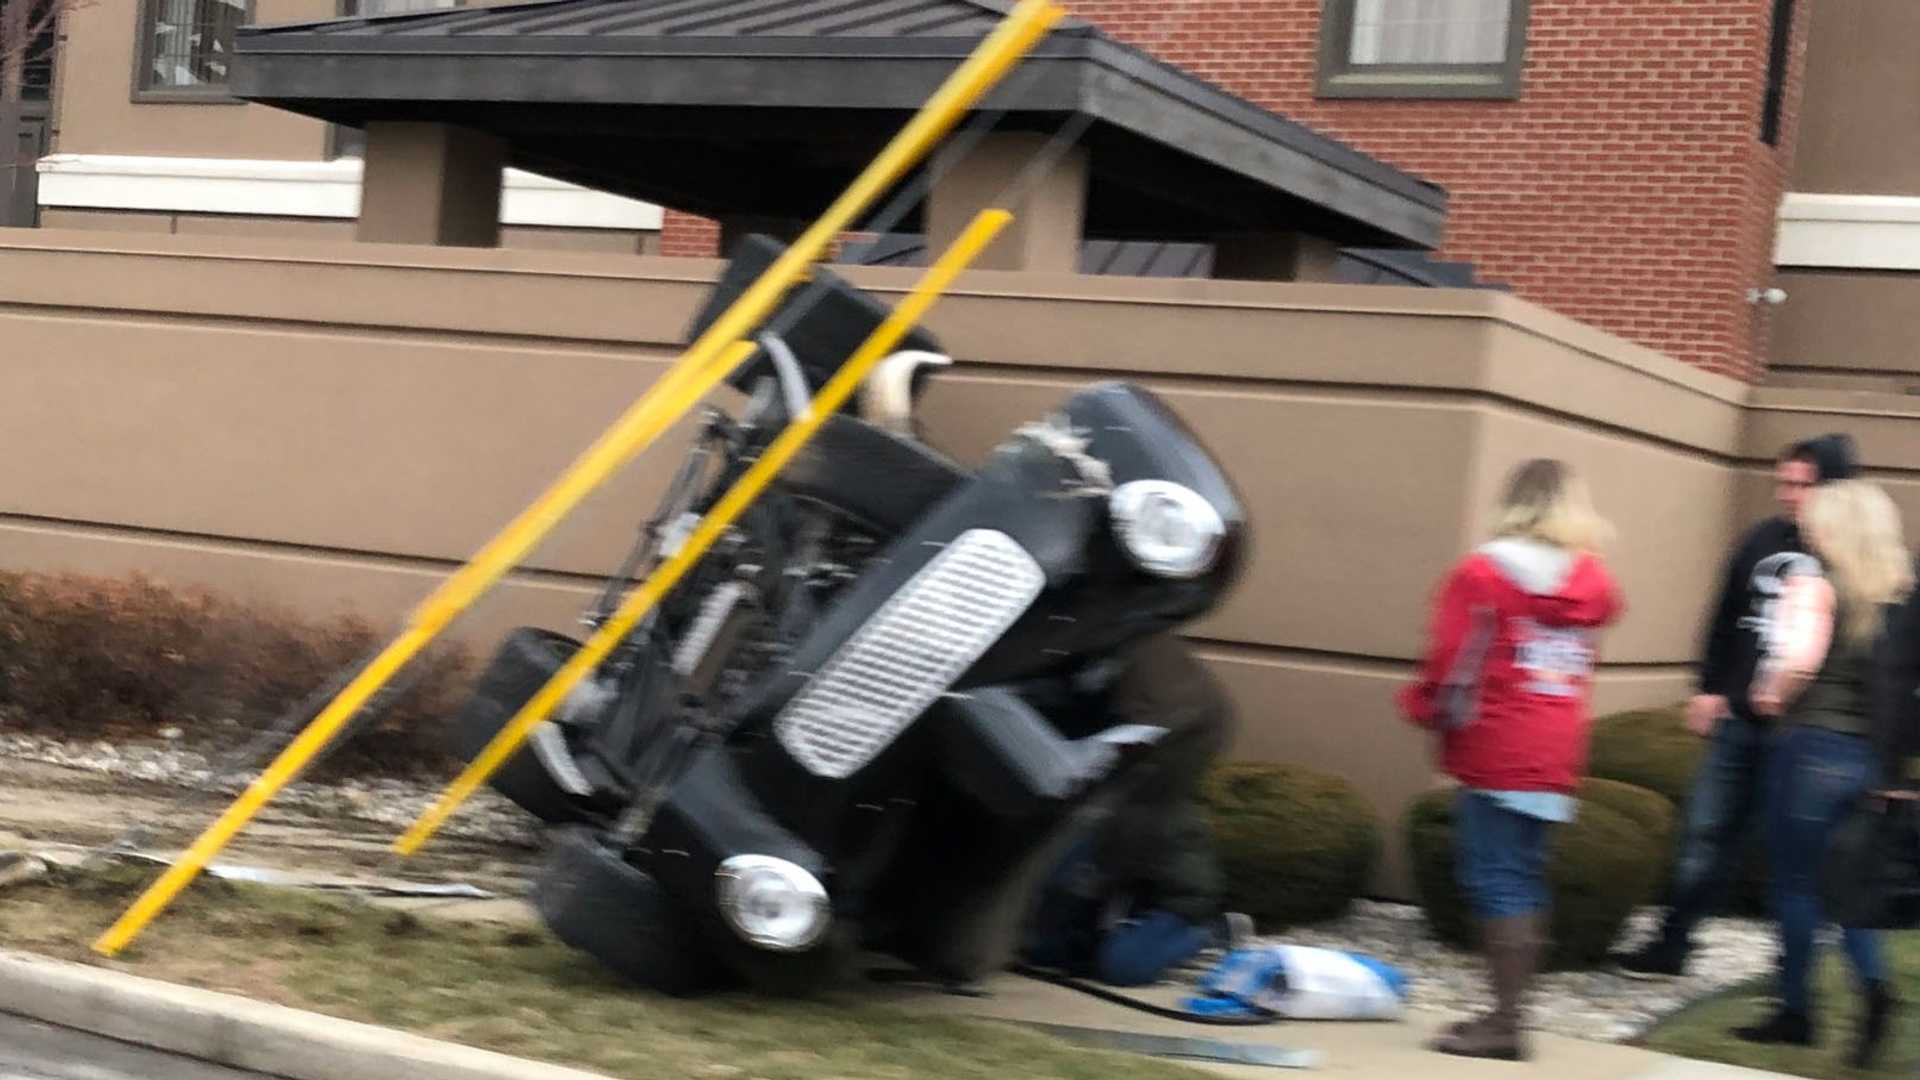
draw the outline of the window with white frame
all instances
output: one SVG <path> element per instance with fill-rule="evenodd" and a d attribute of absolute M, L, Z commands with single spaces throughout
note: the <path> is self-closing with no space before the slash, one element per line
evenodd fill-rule
<path fill-rule="evenodd" d="M 142 0 L 137 8 L 140 21 L 135 85 L 136 97 L 142 100 L 167 99 L 223 98 L 230 75 L 236 30 L 251 19 L 252 0 Z"/>
<path fill-rule="evenodd" d="M 1321 27 L 1319 93 L 1326 97 L 1448 97 L 1515 98 L 1520 91 L 1529 0 L 1325 0 Z"/>

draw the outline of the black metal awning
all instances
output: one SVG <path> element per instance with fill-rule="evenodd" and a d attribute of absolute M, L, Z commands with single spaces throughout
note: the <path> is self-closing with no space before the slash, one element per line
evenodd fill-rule
<path fill-rule="evenodd" d="M 242 29 L 231 86 L 239 97 L 354 127 L 373 120 L 441 121 L 491 132 L 507 140 L 514 165 L 544 174 L 710 216 L 814 217 L 1005 14 L 1000 0 L 540 0 L 525 3 Z M 1447 200 L 1442 190 L 1107 37 L 1085 23 L 1068 22 L 1052 34 L 984 106 L 1006 111 L 1001 129 L 1049 132 L 1081 113 L 1091 117 L 1087 234 L 1096 238 L 1180 240 L 1259 230 L 1301 230 L 1345 244 L 1428 248 L 1439 243 Z"/>

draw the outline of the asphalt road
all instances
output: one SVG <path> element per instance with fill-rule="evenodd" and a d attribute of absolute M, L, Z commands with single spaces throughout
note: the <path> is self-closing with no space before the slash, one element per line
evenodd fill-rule
<path fill-rule="evenodd" d="M 52 1026 L 0 1013 L 0 1080 L 272 1080 L 262 1074 L 229 1069 Z"/>

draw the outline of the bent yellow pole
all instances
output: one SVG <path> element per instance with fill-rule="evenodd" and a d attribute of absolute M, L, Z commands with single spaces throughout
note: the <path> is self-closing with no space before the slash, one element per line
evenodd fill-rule
<path fill-rule="evenodd" d="M 873 370 L 923 317 L 956 277 L 1012 219 L 1002 209 L 982 212 L 813 399 L 808 415 L 792 422 L 699 523 L 678 552 L 631 592 L 622 606 L 511 719 L 448 787 L 439 800 L 394 844 L 401 855 L 412 855 L 431 838 L 445 820 L 517 751 L 534 728 L 595 668 L 708 550 Z"/>
<path fill-rule="evenodd" d="M 361 672 L 92 946 L 108 957 L 121 952 L 281 789 L 285 787 L 371 697 L 458 616 L 527 555 L 586 496 L 672 424 L 753 351 L 745 341 L 835 238 L 912 169 L 968 110 L 989 92 L 1065 13 L 1050 0 L 1022 0 L 822 216 L 773 263 L 689 348 L 680 361 L 531 505 L 420 605 L 408 627 Z"/>

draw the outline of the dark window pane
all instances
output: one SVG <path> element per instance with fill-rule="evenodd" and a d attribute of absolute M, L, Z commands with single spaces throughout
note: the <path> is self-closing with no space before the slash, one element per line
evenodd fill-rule
<path fill-rule="evenodd" d="M 149 65 L 145 80 L 147 88 L 172 90 L 222 87 L 228 82 L 235 31 L 248 20 L 248 0 L 150 0 L 146 8 L 150 21 L 146 29 Z"/>
<path fill-rule="evenodd" d="M 353 16 L 372 16 L 457 7 L 461 6 L 462 0 L 346 0 L 345 14 Z"/>
<path fill-rule="evenodd" d="M 53 80 L 53 67 L 57 42 L 57 20 L 53 18 L 53 0 L 41 0 L 35 6 L 28 25 L 42 27 L 26 50 L 22 71 L 22 93 L 25 100 L 43 101 L 49 98 Z"/>

